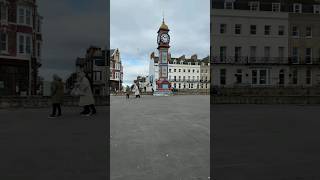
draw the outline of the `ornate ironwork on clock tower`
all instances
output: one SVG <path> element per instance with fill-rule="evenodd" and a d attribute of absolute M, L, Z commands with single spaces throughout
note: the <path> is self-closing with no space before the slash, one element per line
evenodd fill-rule
<path fill-rule="evenodd" d="M 168 95 L 166 94 L 171 94 L 171 84 L 168 80 L 168 63 L 170 59 L 169 53 L 170 43 L 170 38 L 169 33 L 168 35 L 169 30 L 168 26 L 165 23 L 163 18 L 163 20 L 162 24 L 160 27 L 158 31 L 158 35 L 157 39 L 159 56 L 159 78 L 157 82 L 157 88 L 158 94 L 163 94 Z"/>

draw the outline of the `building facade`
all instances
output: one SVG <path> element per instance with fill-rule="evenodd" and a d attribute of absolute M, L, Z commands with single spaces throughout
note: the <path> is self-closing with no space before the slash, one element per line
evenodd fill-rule
<path fill-rule="evenodd" d="M 110 82 L 110 90 L 114 92 L 115 91 L 119 91 L 119 88 L 121 91 L 123 79 L 123 68 L 120 56 L 120 52 L 119 49 L 111 49 L 110 52 Z"/>
<path fill-rule="evenodd" d="M 319 12 L 319 3 L 316 1 L 300 1 L 258 0 L 254 1 L 246 0 L 213 0 L 211 3 L 211 49 L 212 75 L 212 84 L 218 86 L 232 87 L 237 86 L 263 87 L 266 86 L 311 86 L 320 72 L 317 63 L 320 51 L 317 43 L 315 43 L 319 37 L 316 32 L 319 32 L 318 27 L 320 15 Z"/>
<path fill-rule="evenodd" d="M 41 30 L 42 18 L 39 14 L 37 8 L 36 0 L 0 0 L 0 95 L 36 95 L 39 87 L 38 78 L 38 69 L 41 65 L 41 57 L 42 39 Z"/>
<path fill-rule="evenodd" d="M 183 90 L 194 89 L 201 89 L 201 87 L 205 90 L 205 86 L 200 86 L 202 82 L 200 81 L 201 77 L 200 69 L 202 62 L 204 66 L 208 66 L 208 58 L 204 61 L 206 58 L 202 59 L 198 59 L 196 53 L 189 58 L 186 58 L 184 54 L 178 58 L 171 57 L 171 53 L 168 53 L 167 62 L 168 62 L 167 67 L 167 76 L 172 88 L 180 90 L 185 89 Z M 149 83 L 153 90 L 156 91 L 157 87 L 156 83 L 159 78 L 159 52 L 157 56 L 155 52 L 152 52 L 150 56 L 149 73 L 148 77 L 149 79 Z M 206 72 L 210 74 L 210 69 Z M 209 86 L 206 87 L 209 88 Z"/>

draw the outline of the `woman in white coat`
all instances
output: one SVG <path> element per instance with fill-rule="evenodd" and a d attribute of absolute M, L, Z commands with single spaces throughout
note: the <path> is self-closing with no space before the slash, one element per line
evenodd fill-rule
<path fill-rule="evenodd" d="M 138 98 L 139 97 L 140 99 L 140 94 L 139 87 L 136 85 L 138 84 L 134 84 L 134 90 L 136 98 Z"/>
<path fill-rule="evenodd" d="M 96 114 L 96 110 L 94 104 L 95 104 L 93 94 L 92 92 L 90 83 L 84 72 L 80 72 L 79 75 L 78 89 L 80 97 L 79 103 L 79 107 L 80 106 L 84 107 L 84 110 L 80 113 L 83 115 L 91 115 Z"/>

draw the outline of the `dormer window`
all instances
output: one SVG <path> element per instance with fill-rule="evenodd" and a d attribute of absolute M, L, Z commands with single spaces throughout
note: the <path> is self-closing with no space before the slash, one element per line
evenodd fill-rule
<path fill-rule="evenodd" d="M 293 4 L 293 12 L 296 13 L 301 13 L 302 9 L 302 5 L 298 3 L 294 3 L 296 4 Z"/>
<path fill-rule="evenodd" d="M 176 64 L 177 63 L 175 59 L 173 62 L 173 64 Z"/>
<path fill-rule="evenodd" d="M 195 62 L 195 65 L 198 65 L 198 62 Z"/>
<path fill-rule="evenodd" d="M 191 62 L 188 62 L 188 65 L 191 65 Z"/>
<path fill-rule="evenodd" d="M 272 11 L 275 12 L 280 12 L 281 10 L 281 4 L 279 3 L 272 3 Z"/>
<path fill-rule="evenodd" d="M 183 64 L 183 61 L 180 61 L 180 64 Z"/>
<path fill-rule="evenodd" d="M 249 1 L 250 10 L 253 11 L 259 11 L 260 8 L 259 4 L 260 5 L 258 1 L 251 1 L 250 3 Z"/>
<path fill-rule="evenodd" d="M 224 8 L 227 9 L 234 9 L 234 3 L 229 1 L 226 1 L 224 4 Z"/>
<path fill-rule="evenodd" d="M 313 5 L 313 10 L 314 14 L 320 14 L 320 5 Z"/>

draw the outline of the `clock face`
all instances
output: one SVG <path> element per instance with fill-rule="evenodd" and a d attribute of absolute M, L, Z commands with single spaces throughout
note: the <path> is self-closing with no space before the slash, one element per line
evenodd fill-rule
<path fill-rule="evenodd" d="M 170 36 L 169 35 L 165 33 L 166 34 L 161 34 L 160 39 L 162 43 L 168 44 L 170 41 Z"/>

